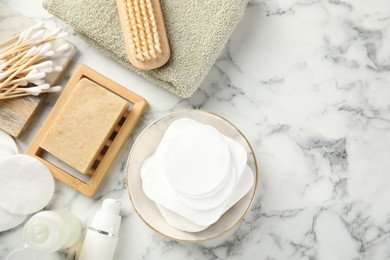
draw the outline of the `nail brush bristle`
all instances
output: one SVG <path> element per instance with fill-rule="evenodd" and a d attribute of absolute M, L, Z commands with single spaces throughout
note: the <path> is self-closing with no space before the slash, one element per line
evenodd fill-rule
<path fill-rule="evenodd" d="M 131 63 L 135 66 L 142 69 L 150 69 L 159 67 L 166 63 L 169 58 L 170 52 L 164 24 L 162 17 L 161 9 L 159 5 L 159 0 L 117 0 L 118 11 L 121 23 L 128 56 Z"/>

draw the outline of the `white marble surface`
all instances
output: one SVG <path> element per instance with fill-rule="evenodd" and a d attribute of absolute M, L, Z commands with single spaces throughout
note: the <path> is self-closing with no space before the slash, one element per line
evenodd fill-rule
<path fill-rule="evenodd" d="M 220 114 L 233 122 L 245 133 L 255 149 L 260 168 L 260 189 L 252 209 L 237 228 L 218 240 L 202 244 L 182 244 L 170 241 L 154 233 L 139 218 L 132 209 L 125 187 L 124 163 L 133 140 L 129 141 L 105 184 L 94 198 L 88 198 L 59 183 L 53 200 L 49 208 L 68 208 L 80 217 L 84 225 L 89 222 L 103 198 L 119 198 L 123 204 L 123 221 L 116 259 L 333 259 L 390 259 L 390 2 L 385 0 L 297 0 L 251 0 L 243 19 L 233 34 L 227 46 L 197 92 L 189 99 L 180 99 L 146 81 L 107 58 L 72 34 L 70 38 L 79 48 L 79 53 L 70 71 L 79 63 L 84 63 L 145 97 L 150 102 L 150 107 L 134 136 L 151 121 L 171 111 L 186 108 L 199 108 Z M 0 0 L 4 3 L 26 15 L 47 23 L 50 27 L 57 26 L 74 31 L 42 9 L 40 0 Z M 12 249 L 21 246 L 21 227 L 0 235 L 0 260 Z M 18 141 L 25 150 L 53 104 L 55 97 L 51 96 L 46 107 L 38 116 L 29 132 Z M 60 259 L 73 259 L 81 243 L 60 253 Z"/>

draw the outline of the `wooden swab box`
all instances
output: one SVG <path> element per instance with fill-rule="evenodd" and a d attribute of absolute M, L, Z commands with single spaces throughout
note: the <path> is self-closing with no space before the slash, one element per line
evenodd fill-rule
<path fill-rule="evenodd" d="M 54 177 L 62 181 L 85 195 L 92 196 L 101 184 L 110 167 L 145 110 L 147 103 L 143 98 L 84 65 L 79 66 L 67 84 L 52 110 L 31 144 L 26 153 L 37 158 L 49 167 Z M 76 174 L 87 175 L 87 178 L 79 178 Z"/>

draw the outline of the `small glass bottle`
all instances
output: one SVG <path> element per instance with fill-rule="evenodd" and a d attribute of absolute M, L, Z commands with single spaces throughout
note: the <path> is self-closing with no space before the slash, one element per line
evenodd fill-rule
<path fill-rule="evenodd" d="M 43 211 L 36 214 L 24 225 L 23 235 L 26 247 L 41 252 L 54 252 L 71 246 L 76 243 L 80 236 L 81 232 L 81 225 L 79 219 L 73 214 L 64 210 L 58 211 Z"/>

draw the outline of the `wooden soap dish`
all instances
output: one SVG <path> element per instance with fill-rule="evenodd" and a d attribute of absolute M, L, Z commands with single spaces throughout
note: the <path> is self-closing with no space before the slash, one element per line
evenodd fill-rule
<path fill-rule="evenodd" d="M 79 65 L 75 72 L 68 82 L 61 95 L 29 147 L 26 153 L 37 158 L 49 167 L 54 177 L 82 193 L 88 196 L 94 195 L 102 182 L 110 167 L 139 120 L 143 112 L 147 106 L 147 102 L 141 97 L 88 67 L 84 65 Z M 87 159 L 76 160 L 80 157 L 78 149 L 66 147 L 66 142 L 69 138 L 73 132 L 76 140 L 78 132 L 83 128 L 84 140 L 90 141 L 89 134 L 93 135 L 101 130 L 96 125 L 87 125 L 87 119 L 85 125 L 75 124 L 72 130 L 65 124 L 68 127 L 61 127 L 61 123 L 78 116 L 79 114 L 76 95 L 85 81 L 87 81 L 96 88 L 102 87 L 102 91 L 115 98 L 131 103 L 130 108 L 118 105 L 118 111 L 113 111 L 117 118 L 110 121 L 112 125 L 105 126 L 105 131 L 98 140 L 93 139 L 94 145 L 86 145 L 82 147 L 95 147 L 87 151 L 88 155 Z M 81 100 L 87 100 L 93 108 L 87 107 L 91 116 L 94 111 L 94 99 L 89 99 L 89 95 L 85 95 Z M 70 169 L 91 177 L 88 181 L 84 181 L 71 173 Z M 61 167 L 48 160 L 48 154 L 67 166 Z M 96 111 L 101 111 L 103 107 L 96 107 Z M 67 111 L 75 114 L 67 115 Z M 74 110 L 67 110 L 70 107 Z M 111 107 L 106 110 L 112 110 Z M 73 155 L 75 158 L 72 162 Z"/>

